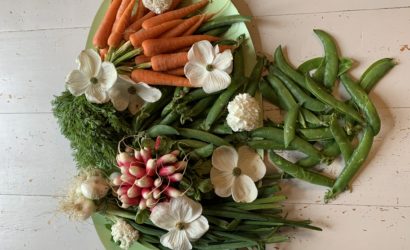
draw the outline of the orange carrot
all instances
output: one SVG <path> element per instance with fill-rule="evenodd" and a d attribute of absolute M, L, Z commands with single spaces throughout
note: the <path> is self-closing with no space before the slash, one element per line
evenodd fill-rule
<path fill-rule="evenodd" d="M 128 5 L 121 17 L 115 24 L 113 31 L 109 37 L 108 42 L 108 44 L 112 47 L 117 48 L 123 38 L 123 34 L 127 26 L 132 13 L 133 8 L 135 3 L 135 0 L 131 0 Z"/>
<path fill-rule="evenodd" d="M 108 48 L 102 48 L 104 49 L 100 49 L 99 52 L 101 58 L 104 62 L 106 56 L 108 52 Z"/>
<path fill-rule="evenodd" d="M 166 22 L 154 27 L 147 30 L 143 29 L 131 35 L 130 35 L 129 39 L 134 47 L 137 48 L 141 45 L 143 41 L 150 39 L 156 38 L 162 34 L 163 33 L 178 25 L 184 21 L 181 19 L 176 19 L 178 20 L 174 20 L 167 22 Z"/>
<path fill-rule="evenodd" d="M 206 15 L 202 15 L 200 19 L 187 30 L 181 35 L 183 36 L 187 36 L 191 35 L 201 26 L 204 21 L 206 17 Z"/>
<path fill-rule="evenodd" d="M 144 15 L 146 9 L 144 5 L 142 0 L 139 0 L 138 3 L 137 11 L 136 12 L 135 16 L 135 20 L 137 20 L 141 19 Z"/>
<path fill-rule="evenodd" d="M 193 87 L 187 78 L 178 76 L 171 75 L 169 74 L 151 71 L 149 70 L 136 69 L 132 71 L 131 78 L 136 82 L 142 82 L 151 85 L 177 86 L 182 87 Z"/>
<path fill-rule="evenodd" d="M 182 18 L 204 7 L 208 4 L 209 0 L 203 0 L 199 2 L 180 9 L 175 10 L 171 11 L 165 13 L 151 18 L 143 22 L 142 27 L 145 29 L 147 29 L 160 24 L 168 21 Z"/>
<path fill-rule="evenodd" d="M 236 49 L 236 47 L 232 45 L 218 45 L 219 47 L 219 52 L 221 53 L 228 49 L 232 51 Z"/>
<path fill-rule="evenodd" d="M 167 11 L 170 11 L 175 10 L 182 1 L 183 0 L 173 0 L 172 4 L 169 10 Z"/>
<path fill-rule="evenodd" d="M 174 69 L 185 66 L 185 65 L 188 61 L 188 53 L 186 52 L 180 52 L 182 53 L 164 54 L 158 55 L 151 57 L 151 65 L 153 70 L 156 71 L 166 71 Z"/>
<path fill-rule="evenodd" d="M 181 67 L 179 68 L 167 71 L 166 72 L 167 74 L 179 76 L 185 76 L 185 74 L 184 67 Z"/>
<path fill-rule="evenodd" d="M 151 57 L 150 57 L 143 55 L 138 55 L 140 56 L 136 56 L 135 59 L 135 64 L 139 65 L 138 64 L 146 63 L 151 61 Z"/>
<path fill-rule="evenodd" d="M 198 15 L 190 18 L 186 19 L 180 24 L 173 29 L 172 29 L 160 36 L 160 38 L 167 38 L 176 37 L 180 36 L 198 22 L 201 18 L 202 17 Z"/>
<path fill-rule="evenodd" d="M 214 41 L 220 40 L 218 38 L 213 36 L 203 35 L 192 35 L 194 36 L 179 37 L 171 38 L 153 39 L 145 40 L 142 44 L 143 51 L 146 56 L 151 56 L 168 53 L 174 51 L 187 47 L 191 46 L 195 43 L 203 40 Z"/>
<path fill-rule="evenodd" d="M 129 36 L 134 33 L 140 30 L 144 21 L 153 17 L 156 15 L 154 12 L 148 12 L 145 16 L 138 20 L 137 20 L 130 25 L 125 31 L 124 35 L 124 39 L 128 41 L 129 40 Z"/>
<path fill-rule="evenodd" d="M 110 5 L 97 31 L 94 36 L 93 41 L 94 46 L 98 48 L 103 48 L 107 47 L 107 45 L 108 39 L 110 35 L 116 18 L 116 15 L 120 6 L 121 2 L 121 0 L 113 0 L 113 1 Z"/>
<path fill-rule="evenodd" d="M 116 23 L 117 21 L 118 20 L 119 20 L 126 9 L 128 5 L 131 0 L 122 0 L 121 4 L 116 15 Z M 114 25 L 115 27 L 115 24 Z"/>

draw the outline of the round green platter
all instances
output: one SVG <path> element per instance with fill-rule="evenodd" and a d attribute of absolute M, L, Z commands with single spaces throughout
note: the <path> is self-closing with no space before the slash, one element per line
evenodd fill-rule
<path fill-rule="evenodd" d="M 249 75 L 256 61 L 256 53 L 249 31 L 244 23 L 234 24 L 224 35 L 224 38 L 235 39 L 244 33 L 247 38 L 244 45 L 244 52 L 246 60 L 245 62 L 246 72 Z M 121 250 L 121 248 L 111 240 L 111 231 L 105 226 L 110 223 L 102 214 L 94 214 L 92 217 L 93 222 L 97 232 L 104 246 L 108 250 Z M 206 8 L 201 11 L 205 12 L 214 13 L 219 13 L 218 16 L 223 16 L 239 14 L 238 10 L 230 0 L 212 0 Z M 92 39 L 109 5 L 110 0 L 104 0 L 101 5 L 93 21 L 87 40 L 86 48 L 93 48 Z M 147 248 L 135 242 L 129 250 L 142 250 Z M 185 5 L 190 3 L 200 1 L 198 0 L 184 0 L 182 4 Z"/>

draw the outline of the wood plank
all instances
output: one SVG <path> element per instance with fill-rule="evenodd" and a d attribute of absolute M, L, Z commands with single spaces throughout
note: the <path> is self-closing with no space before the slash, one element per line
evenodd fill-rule
<path fill-rule="evenodd" d="M 240 4 L 246 3 L 249 7 L 254 16 L 288 15 L 300 15 L 308 13 L 320 13 L 348 11 L 351 12 L 365 10 L 373 10 L 408 7 L 410 6 L 409 1 L 405 0 L 385 1 L 387 0 L 372 0 L 370 5 L 370 1 L 361 1 L 351 0 L 339 1 L 335 0 L 331 1 L 323 0 L 312 0 L 308 2 L 305 2 L 297 0 L 283 0 L 279 1 L 263 0 L 258 0 L 257 2 L 250 0 L 236 0 Z"/>
<path fill-rule="evenodd" d="M 410 207 L 404 207 L 361 206 L 326 205 L 289 205 L 286 209 L 290 212 L 288 218 L 304 219 L 309 218 L 313 220 L 314 224 L 322 228 L 322 232 L 300 229 L 295 232 L 291 229 L 289 234 L 293 237 L 290 242 L 276 245 L 271 245 L 266 249 L 273 250 L 298 250 L 302 249 L 309 250 L 342 249 L 360 250 L 364 249 L 381 250 L 390 249 L 401 250 L 405 250 L 409 249 L 410 241 L 410 231 L 407 229 L 410 222 Z"/>
<path fill-rule="evenodd" d="M 33 249 L 55 249 L 76 250 L 80 249 L 101 250 L 103 247 L 96 233 L 91 220 L 80 222 L 69 221 L 65 215 L 57 212 L 58 200 L 54 198 L 46 197 L 27 197 L 5 196 L 0 195 L 0 241 L 2 250 Z"/>
<path fill-rule="evenodd" d="M 50 112 L 50 102 L 54 95 L 60 94 L 65 88 L 64 83 L 65 77 L 69 72 L 77 67 L 75 61 L 77 56 L 84 47 L 88 30 L 86 27 L 79 29 L 71 29 L 28 32 L 0 33 L 0 69 L 0 113 L 5 113 Z"/>
<path fill-rule="evenodd" d="M 2 8 L 0 8 L 0 32 L 4 32 L 28 30 L 49 29 L 56 29 L 76 27 L 89 27 L 98 8 L 100 2 L 89 0 L 72 0 L 68 3 L 63 0 L 43 1 L 45 0 L 32 0 L 28 1 L 24 0 L 2 0 Z"/>

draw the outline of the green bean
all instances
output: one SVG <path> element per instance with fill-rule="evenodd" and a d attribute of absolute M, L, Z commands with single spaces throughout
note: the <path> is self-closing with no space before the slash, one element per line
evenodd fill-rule
<path fill-rule="evenodd" d="M 374 105 L 364 90 L 360 86 L 359 84 L 354 83 L 351 79 L 346 73 L 341 76 L 341 81 L 343 85 L 351 96 L 353 101 L 357 106 L 365 115 L 369 124 L 372 128 L 375 135 L 379 133 L 381 125 L 381 121 L 377 111 Z"/>
<path fill-rule="evenodd" d="M 326 62 L 325 66 L 324 85 L 328 88 L 332 88 L 334 85 L 338 74 L 339 64 L 339 58 L 338 56 L 336 44 L 334 42 L 332 37 L 327 33 L 321 30 L 314 30 L 315 33 L 319 38 L 322 42 L 324 47 L 325 53 L 325 62 Z"/>
<path fill-rule="evenodd" d="M 275 63 L 282 72 L 284 73 L 295 82 L 300 86 L 306 89 L 307 89 L 304 77 L 301 73 L 291 67 L 288 63 L 284 57 L 281 46 L 280 46 L 275 50 L 274 55 L 274 57 Z"/>
<path fill-rule="evenodd" d="M 311 111 L 320 112 L 327 110 L 327 106 L 321 102 L 313 98 L 308 95 L 296 84 L 283 73 L 277 67 L 271 66 L 269 69 L 271 73 L 272 73 L 282 81 L 282 82 L 288 89 L 292 94 L 298 101 L 299 105 L 303 106 Z"/>
<path fill-rule="evenodd" d="M 199 148 L 203 147 L 207 145 L 207 143 L 201 141 L 189 139 L 182 139 L 175 142 L 179 145 L 182 145 L 193 148 Z"/>
<path fill-rule="evenodd" d="M 262 78 L 259 86 L 263 97 L 265 99 L 270 103 L 273 105 L 281 107 L 283 107 L 283 103 L 281 106 L 279 103 L 278 98 L 275 92 L 272 88 L 267 82 L 264 78 Z"/>
<path fill-rule="evenodd" d="M 361 77 L 360 81 L 360 85 L 364 90 L 368 94 L 375 86 L 384 75 L 388 73 L 396 64 L 393 59 L 389 58 L 385 58 L 379 60 L 374 63 L 365 71 Z"/>
<path fill-rule="evenodd" d="M 314 128 L 298 129 L 298 131 L 302 136 L 302 138 L 307 140 L 310 141 L 317 141 L 333 139 L 333 136 L 330 130 L 331 129 L 324 127 L 326 128 Z"/>
<path fill-rule="evenodd" d="M 268 81 L 277 94 L 278 98 L 280 98 L 284 104 L 287 111 L 285 118 L 284 125 L 284 139 L 286 148 L 295 137 L 296 123 L 298 117 L 299 109 L 298 105 L 289 91 L 285 86 L 281 80 L 275 76 L 270 73 L 267 77 Z"/>
<path fill-rule="evenodd" d="M 263 128 L 259 128 L 251 132 L 251 136 L 255 138 L 261 138 L 275 141 L 276 142 L 284 145 L 284 132 L 282 129 L 269 127 L 265 127 Z M 288 149 L 297 150 L 309 156 L 319 159 L 319 160 L 323 158 L 322 154 L 316 148 L 306 141 L 297 136 L 296 136 L 292 142 L 290 144 Z"/>
<path fill-rule="evenodd" d="M 354 63 L 354 61 L 350 58 L 341 58 L 339 61 L 338 77 L 339 76 L 340 76 L 348 71 L 353 67 Z"/>
<path fill-rule="evenodd" d="M 333 116 L 329 125 L 330 130 L 342 154 L 342 155 L 346 162 L 351 156 L 353 152 L 353 147 L 351 144 L 350 140 L 346 134 L 342 127 L 339 126 L 336 116 Z"/>
<path fill-rule="evenodd" d="M 258 56 L 257 59 L 257 61 L 255 65 L 249 78 L 249 80 L 245 86 L 245 93 L 246 91 L 249 95 L 254 96 L 258 88 L 259 83 L 262 76 L 262 72 L 266 63 L 266 57 Z"/>
<path fill-rule="evenodd" d="M 241 80 L 233 80 L 232 82 L 227 89 L 220 94 L 218 98 L 215 102 L 201 126 L 204 130 L 208 131 L 226 107 L 232 98 L 245 81 L 243 79 Z"/>
<path fill-rule="evenodd" d="M 174 128 L 170 126 L 166 125 L 154 125 L 156 126 L 152 126 L 148 131 L 149 136 L 153 138 L 158 137 L 156 136 L 171 135 L 177 135 L 179 134 L 177 130 Z"/>
<path fill-rule="evenodd" d="M 319 68 L 323 60 L 323 57 L 317 57 L 308 60 L 301 64 L 297 69 L 300 72 L 304 75 L 315 69 Z"/>
<path fill-rule="evenodd" d="M 206 34 L 207 35 L 219 37 L 220 36 L 226 32 L 231 28 L 231 25 L 227 25 L 225 26 L 219 27 L 208 31 L 203 34 Z"/>
<path fill-rule="evenodd" d="M 210 143 L 216 145 L 214 146 L 230 145 L 228 142 L 221 138 L 213 134 L 204 131 L 192 129 L 184 128 L 179 128 L 177 129 L 181 136 L 187 138 L 191 139 L 195 139 Z"/>
<path fill-rule="evenodd" d="M 336 197 L 340 193 L 344 191 L 347 187 L 352 179 L 360 169 L 363 164 L 368 156 L 371 149 L 373 143 L 374 137 L 373 129 L 369 126 L 365 128 L 363 136 L 360 141 L 357 147 L 354 151 L 351 157 L 348 159 L 344 168 L 338 177 L 331 190 L 327 193 L 325 197 L 325 201 Z"/>
<path fill-rule="evenodd" d="M 332 179 L 328 177 L 312 171 L 309 171 L 297 165 L 290 162 L 278 155 L 272 150 L 270 150 L 269 153 L 269 157 L 272 162 L 279 168 L 286 173 L 294 177 L 305 181 L 313 184 L 320 185 L 328 187 L 332 187 L 334 185 L 335 181 Z"/>
<path fill-rule="evenodd" d="M 279 143 L 273 140 L 252 140 L 247 142 L 248 146 L 254 149 L 275 150 L 284 150 L 295 149 L 290 147 L 286 148 L 285 147 L 283 143 Z"/>
<path fill-rule="evenodd" d="M 309 76 L 306 76 L 306 85 L 313 95 L 320 100 L 334 109 L 343 114 L 351 118 L 360 123 L 364 123 L 363 119 L 357 111 L 353 108 L 345 103 L 340 101 L 336 99 L 329 93 L 312 80 Z"/>
<path fill-rule="evenodd" d="M 306 121 L 307 122 L 314 125 L 321 126 L 325 125 L 327 124 L 322 121 L 314 114 L 310 111 L 306 109 L 302 108 L 301 107 L 301 112 L 304 117 Z"/>
<path fill-rule="evenodd" d="M 198 29 L 197 33 L 201 34 L 213 29 L 240 22 L 247 22 L 251 21 L 252 18 L 249 16 L 235 15 L 231 15 L 229 16 L 224 16 L 218 17 L 212 20 L 207 22 Z"/>

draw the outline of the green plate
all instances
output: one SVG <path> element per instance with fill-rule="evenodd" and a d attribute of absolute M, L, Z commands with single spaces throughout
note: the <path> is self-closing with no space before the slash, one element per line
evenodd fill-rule
<path fill-rule="evenodd" d="M 256 61 L 256 56 L 255 49 L 248 30 L 245 24 L 239 23 L 232 26 L 224 36 L 224 38 L 236 39 L 240 34 L 245 34 L 247 38 L 244 48 L 244 50 L 246 61 L 246 71 L 248 75 L 251 71 Z M 92 218 L 98 235 L 106 249 L 111 250 L 121 250 L 116 244 L 111 241 L 111 232 L 104 226 L 109 223 L 103 215 L 95 214 Z M 219 13 L 220 16 L 239 14 L 239 12 L 230 0 L 217 0 L 212 2 L 202 11 L 212 13 Z M 87 40 L 86 48 L 93 48 L 92 39 L 109 5 L 110 0 L 104 0 L 97 13 L 93 21 Z M 136 242 L 129 250 L 138 250 L 147 249 L 147 248 Z M 182 4 L 186 4 L 190 2 L 196 2 L 200 0 L 185 0 Z"/>

